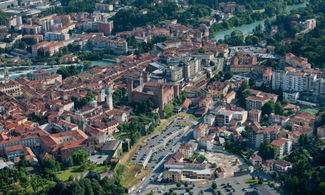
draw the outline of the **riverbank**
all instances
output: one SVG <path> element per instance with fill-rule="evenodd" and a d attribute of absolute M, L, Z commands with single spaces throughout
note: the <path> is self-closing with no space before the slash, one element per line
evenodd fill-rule
<path fill-rule="evenodd" d="M 247 34 L 252 33 L 255 28 L 260 25 L 262 25 L 263 30 L 265 28 L 264 23 L 266 19 L 266 18 L 262 20 L 261 20 L 248 24 L 246 24 L 226 30 L 222 30 L 218 32 L 213 35 L 214 38 L 213 39 L 217 41 L 219 40 L 223 40 L 226 35 L 230 35 L 232 32 L 237 30 L 242 31 L 244 35 Z M 286 14 L 288 14 L 291 10 L 296 9 L 304 9 L 307 5 L 307 3 L 303 3 L 301 4 L 294 5 L 288 6 L 286 8 Z M 277 16 L 275 16 L 270 19 L 273 19 Z"/>
<path fill-rule="evenodd" d="M 81 66 L 83 65 L 82 62 L 81 63 L 65 64 L 48 65 L 46 64 L 41 65 L 37 64 L 31 65 L 31 67 L 25 66 L 21 66 L 19 67 L 15 66 L 7 67 L 9 72 L 10 78 L 11 79 L 15 79 L 33 72 L 33 71 L 40 70 L 47 70 L 51 73 L 55 73 L 60 67 L 70 66 L 73 65 L 77 66 Z M 113 59 L 102 59 L 104 60 L 90 61 L 92 66 L 108 66 L 117 62 Z M 0 70 L 0 81 L 3 80 L 3 67 L 1 67 Z"/>

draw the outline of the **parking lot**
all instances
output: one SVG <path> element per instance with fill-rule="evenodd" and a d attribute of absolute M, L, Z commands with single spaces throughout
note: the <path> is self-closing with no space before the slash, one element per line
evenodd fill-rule
<path fill-rule="evenodd" d="M 187 130 L 183 129 L 187 127 L 181 122 L 185 121 L 191 126 L 196 123 L 196 121 L 186 118 L 183 119 L 179 118 L 174 120 L 171 124 L 162 131 L 152 136 L 146 140 L 146 146 L 140 146 L 139 150 L 135 154 L 132 158 L 131 163 L 136 164 L 143 165 L 148 160 L 146 167 L 148 169 L 154 169 L 159 162 L 166 156 L 177 151 L 181 143 L 185 142 L 186 140 L 190 139 L 190 135 Z"/>
<path fill-rule="evenodd" d="M 93 154 L 95 155 L 90 155 L 88 159 L 89 159 L 89 161 L 95 164 L 101 164 L 106 160 L 108 159 L 109 155 L 103 154 Z"/>
<path fill-rule="evenodd" d="M 186 189 L 188 189 L 195 194 L 215 194 L 219 191 L 223 194 L 227 194 L 240 195 L 248 193 L 246 192 L 251 192 L 255 190 L 254 187 L 252 187 L 245 183 L 245 180 L 249 179 L 252 177 L 249 175 L 243 175 L 243 176 L 227 178 L 226 179 L 222 178 L 217 178 L 215 181 L 217 185 L 217 186 L 216 190 L 212 189 L 211 185 L 213 181 L 209 181 L 208 183 L 191 185 L 193 184 L 188 185 L 187 187 L 183 184 L 179 187 L 177 187 L 175 183 L 167 183 L 161 184 L 152 182 L 148 185 L 146 189 L 142 194 L 144 194 L 148 193 L 152 191 L 155 194 L 163 194 L 171 189 L 178 194 L 182 194 L 186 193 Z"/>

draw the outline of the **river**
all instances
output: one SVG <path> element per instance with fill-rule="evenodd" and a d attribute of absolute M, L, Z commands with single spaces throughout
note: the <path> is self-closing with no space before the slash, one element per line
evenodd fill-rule
<path fill-rule="evenodd" d="M 226 35 L 230 35 L 233 31 L 238 30 L 242 31 L 244 33 L 242 34 L 247 34 L 252 33 L 255 28 L 261 24 L 264 29 L 264 23 L 265 19 L 263 20 L 254 22 L 254 23 L 242 25 L 243 26 L 235 27 L 233 28 L 225 31 L 221 31 L 215 34 L 214 40 L 218 40 L 217 41 L 221 39 L 223 40 L 225 36 Z M 288 14 L 290 10 L 297 9 L 302 9 L 306 7 L 308 5 L 305 3 L 300 4 L 295 5 L 287 6 L 286 11 Z M 274 16 L 273 18 L 275 18 Z"/>
<path fill-rule="evenodd" d="M 77 65 L 81 65 L 83 64 L 79 64 L 75 63 L 76 64 L 64 64 L 49 66 L 51 65 L 32 65 L 33 70 L 25 70 L 29 67 L 20 66 L 21 69 L 27 68 L 24 70 L 19 70 L 21 71 L 13 70 L 12 71 L 11 67 L 8 67 L 9 75 L 10 75 L 10 79 L 15 79 L 21 76 L 23 76 L 36 70 L 37 69 L 45 69 L 49 71 L 51 73 L 55 73 L 57 69 L 58 69 L 63 66 Z M 89 61 L 91 62 L 91 66 L 107 66 L 116 62 L 112 59 L 102 59 L 104 60 L 93 61 Z M 2 80 L 4 76 L 3 73 L 3 67 L 0 67 L 0 81 Z"/>

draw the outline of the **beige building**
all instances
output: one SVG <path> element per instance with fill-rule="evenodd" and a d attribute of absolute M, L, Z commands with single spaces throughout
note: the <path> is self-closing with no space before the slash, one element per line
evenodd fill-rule
<path fill-rule="evenodd" d="M 172 181 L 178 183 L 176 182 L 181 182 L 183 177 L 182 172 L 181 170 L 165 170 L 163 174 L 163 179 L 167 181 Z"/>
<path fill-rule="evenodd" d="M 190 144 L 182 144 L 179 150 L 180 150 L 180 151 L 184 156 L 185 159 L 189 159 L 193 154 L 194 153 L 194 149 L 192 145 Z"/>
<path fill-rule="evenodd" d="M 277 154 L 280 159 L 284 157 L 285 155 L 289 155 L 291 151 L 292 145 L 292 141 L 288 139 L 284 138 L 280 138 L 280 139 L 272 141 L 271 144 L 272 145 L 276 147 L 277 149 Z"/>
<path fill-rule="evenodd" d="M 206 124 L 202 124 L 198 125 L 198 126 L 194 128 L 193 133 L 193 135 L 194 139 L 198 140 L 202 137 L 205 137 L 206 136 L 206 132 L 208 125 Z"/>
<path fill-rule="evenodd" d="M 231 91 L 224 97 L 224 101 L 228 103 L 229 104 L 234 100 L 236 96 L 236 92 L 235 91 Z"/>
<path fill-rule="evenodd" d="M 18 82 L 10 80 L 9 82 L 2 84 L 0 84 L 0 91 L 8 94 L 14 97 L 17 97 L 22 95 L 22 92 L 20 84 Z"/>

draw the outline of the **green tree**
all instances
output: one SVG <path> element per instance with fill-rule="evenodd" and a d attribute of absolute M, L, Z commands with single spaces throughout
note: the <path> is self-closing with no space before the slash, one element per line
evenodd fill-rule
<path fill-rule="evenodd" d="M 28 166 L 28 162 L 25 157 L 25 154 L 22 154 L 20 157 L 20 162 L 19 160 L 18 167 L 19 169 L 23 169 L 26 168 L 27 164 Z"/>
<path fill-rule="evenodd" d="M 85 189 L 84 187 L 80 185 L 80 183 L 76 181 L 72 181 L 67 187 L 65 190 L 65 194 L 76 195 L 84 195 L 85 193 Z"/>
<path fill-rule="evenodd" d="M 88 153 L 86 151 L 82 150 L 79 150 L 75 152 L 72 155 L 72 156 L 74 164 L 79 165 L 80 165 L 86 162 L 88 158 Z"/>
<path fill-rule="evenodd" d="M 270 143 L 269 139 L 267 139 L 260 145 L 259 150 L 259 152 L 262 158 L 266 160 L 273 159 L 275 159 L 277 154 L 277 150 L 274 146 L 273 147 Z"/>
<path fill-rule="evenodd" d="M 287 105 L 290 104 L 290 100 L 288 99 L 283 99 L 282 103 L 283 105 Z"/>
<path fill-rule="evenodd" d="M 83 67 L 84 71 L 88 71 L 89 70 L 91 66 L 91 62 L 89 61 L 84 61 L 83 63 Z"/>
<path fill-rule="evenodd" d="M 232 78 L 233 77 L 233 73 L 229 71 L 230 72 L 226 72 L 224 76 L 224 80 L 228 80 Z"/>
<path fill-rule="evenodd" d="M 247 82 L 244 81 L 239 88 L 237 92 L 237 98 L 239 99 L 239 103 L 242 108 L 246 108 L 246 98 L 250 95 L 248 91 L 246 91 L 244 90 L 249 89 L 249 87 L 247 83 Z"/>
<path fill-rule="evenodd" d="M 262 115 L 267 115 L 269 116 L 270 114 L 275 112 L 275 105 L 273 101 L 270 101 L 266 102 L 263 106 L 261 110 L 262 110 Z"/>
<path fill-rule="evenodd" d="M 212 182 L 211 187 L 213 188 L 211 189 L 216 189 L 217 187 L 217 186 L 216 182 Z"/>
<path fill-rule="evenodd" d="M 281 104 L 282 103 L 278 102 L 274 105 L 276 106 L 274 108 L 275 114 L 282 115 L 283 115 L 284 111 L 284 109 Z"/>
<path fill-rule="evenodd" d="M 301 134 L 299 137 L 298 142 L 300 146 L 305 146 L 309 144 L 310 144 L 310 140 L 306 134 Z"/>
<path fill-rule="evenodd" d="M 92 180 L 91 178 L 91 184 L 93 188 L 94 194 L 97 195 L 104 195 L 105 193 L 102 187 L 97 180 L 93 178 Z"/>
<path fill-rule="evenodd" d="M 200 53 L 205 53 L 205 49 L 202 47 L 197 51 Z"/>
<path fill-rule="evenodd" d="M 59 162 L 58 162 L 52 157 L 48 157 L 50 158 L 45 158 L 42 163 L 41 166 L 41 167 L 44 171 L 46 169 L 56 172 L 61 170 L 61 168 Z"/>

